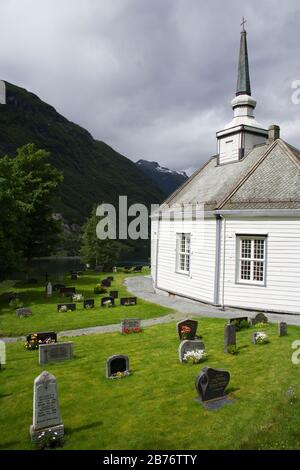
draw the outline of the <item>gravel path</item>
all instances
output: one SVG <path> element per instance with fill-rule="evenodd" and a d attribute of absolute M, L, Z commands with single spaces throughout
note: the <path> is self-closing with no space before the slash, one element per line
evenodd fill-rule
<path fill-rule="evenodd" d="M 255 312 L 233 308 L 222 309 L 208 304 L 178 297 L 155 293 L 150 276 L 138 276 L 125 279 L 125 284 L 129 292 L 142 299 L 156 304 L 174 309 L 173 313 L 153 319 L 142 320 L 141 324 L 143 328 L 154 325 L 176 321 L 189 317 L 193 317 L 197 316 L 227 319 L 242 316 L 254 317 Z M 58 333 L 58 337 L 71 337 L 94 334 L 102 334 L 120 331 L 120 323 L 116 324 L 99 326 L 63 331 Z M 300 315 L 278 314 L 273 314 L 265 313 L 270 321 L 275 323 L 282 321 L 292 325 L 300 325 Z M 1 340 L 8 343 L 15 342 L 20 340 L 25 341 L 25 336 L 7 337 L 1 338 Z"/>

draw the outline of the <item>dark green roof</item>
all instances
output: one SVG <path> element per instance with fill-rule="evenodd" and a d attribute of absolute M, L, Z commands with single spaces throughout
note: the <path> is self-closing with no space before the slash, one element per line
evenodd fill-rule
<path fill-rule="evenodd" d="M 243 94 L 251 95 L 250 77 L 249 72 L 248 54 L 247 45 L 247 35 L 246 31 L 241 31 L 240 48 L 239 55 L 238 74 L 236 96 Z"/>

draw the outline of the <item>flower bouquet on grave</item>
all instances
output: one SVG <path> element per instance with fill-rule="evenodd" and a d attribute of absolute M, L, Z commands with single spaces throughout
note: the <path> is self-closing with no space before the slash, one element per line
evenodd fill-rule
<path fill-rule="evenodd" d="M 138 333 L 142 332 L 142 328 L 138 327 L 134 328 L 125 328 L 123 331 L 124 334 Z"/>
<path fill-rule="evenodd" d="M 84 300 L 84 296 L 80 293 L 76 294 L 73 294 L 72 298 L 73 302 L 79 303 L 77 302 L 83 302 Z"/>
<path fill-rule="evenodd" d="M 63 440 L 62 436 L 59 436 L 58 433 L 50 428 L 50 429 L 44 431 L 38 436 L 38 440 L 37 445 L 40 450 L 46 450 L 51 448 L 55 448 L 63 445 Z"/>
<path fill-rule="evenodd" d="M 197 364 L 204 361 L 207 357 L 207 353 L 203 350 L 194 350 L 192 351 L 188 351 L 184 354 L 183 359 L 183 361 L 192 364 Z"/>
<path fill-rule="evenodd" d="M 122 371 L 116 372 L 117 373 L 111 375 L 110 378 L 113 379 L 120 379 L 125 377 L 131 374 L 130 373 L 130 372 L 126 370 L 127 371 L 120 372 Z"/>
<path fill-rule="evenodd" d="M 113 305 L 112 300 L 109 299 L 105 301 L 102 303 L 102 306 L 109 307 L 113 307 Z"/>
<path fill-rule="evenodd" d="M 59 309 L 59 313 L 64 313 L 68 312 L 68 307 L 66 305 L 62 305 Z"/>
<path fill-rule="evenodd" d="M 192 328 L 186 325 L 185 325 L 181 327 L 180 334 L 182 340 L 186 340 L 190 338 L 190 335 L 192 331 Z"/>
<path fill-rule="evenodd" d="M 35 334 L 31 335 L 31 340 L 25 342 L 25 349 L 30 350 L 34 350 L 38 349 L 40 344 L 51 344 L 55 342 L 52 338 L 49 337 L 42 341 L 43 340 L 38 340 L 38 338 L 37 334 Z"/>
<path fill-rule="evenodd" d="M 256 344 L 265 344 L 269 343 L 269 339 L 267 334 L 263 332 L 257 332 L 255 340 Z"/>

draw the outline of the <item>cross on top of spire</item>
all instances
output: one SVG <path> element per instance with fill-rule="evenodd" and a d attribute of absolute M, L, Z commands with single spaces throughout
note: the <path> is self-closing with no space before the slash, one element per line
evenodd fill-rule
<path fill-rule="evenodd" d="M 245 32 L 245 24 L 247 21 L 247 19 L 246 21 L 243 15 L 241 26 L 242 26 L 242 32 Z"/>

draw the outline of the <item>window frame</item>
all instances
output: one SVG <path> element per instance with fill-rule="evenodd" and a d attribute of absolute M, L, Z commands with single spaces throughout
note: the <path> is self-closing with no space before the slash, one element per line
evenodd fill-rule
<path fill-rule="evenodd" d="M 236 284 L 256 286 L 259 287 L 266 287 L 267 283 L 267 246 L 268 236 L 265 234 L 236 234 Z M 255 240 L 264 240 L 264 254 L 262 258 L 255 258 L 254 253 Z M 254 262 L 263 262 L 263 280 L 261 281 L 254 279 Z M 250 279 L 242 279 L 241 274 L 242 261 L 250 261 Z M 251 240 L 250 249 L 250 257 L 242 257 L 242 240 Z"/>
<path fill-rule="evenodd" d="M 180 274 L 186 275 L 190 276 L 191 260 L 191 233 L 189 232 L 178 232 L 180 233 L 176 233 L 176 272 Z M 185 241 L 185 249 L 183 252 L 181 249 L 183 236 L 184 236 L 189 239 L 188 250 L 186 249 L 187 245 Z M 186 268 L 188 263 L 188 269 L 181 269 L 181 258 L 182 254 L 184 257 L 184 265 Z M 188 257 L 188 262 L 187 264 L 187 259 Z"/>

